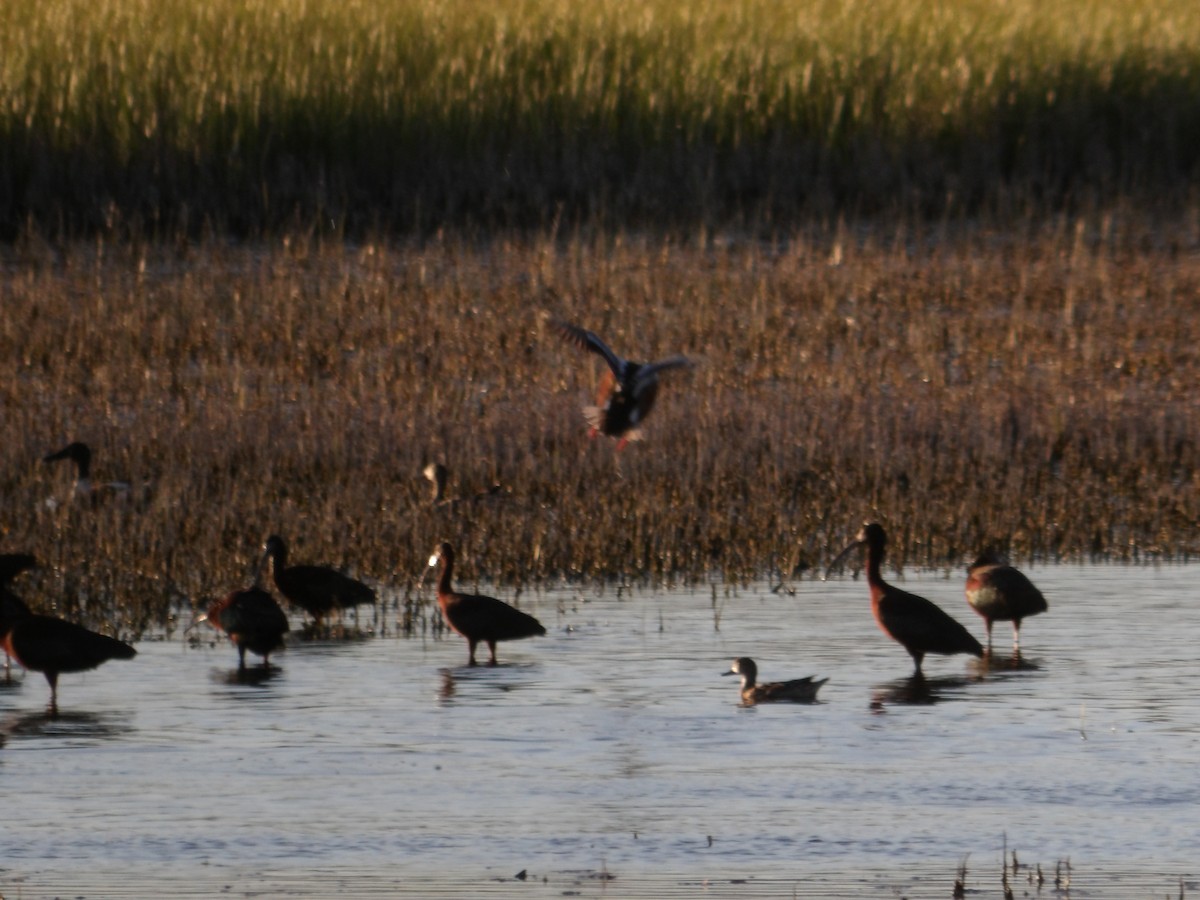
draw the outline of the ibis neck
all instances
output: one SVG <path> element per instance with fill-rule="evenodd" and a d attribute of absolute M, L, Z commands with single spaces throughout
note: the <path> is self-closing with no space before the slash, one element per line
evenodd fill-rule
<path fill-rule="evenodd" d="M 451 584 L 453 564 L 453 558 L 448 556 L 443 556 L 442 567 L 438 583 L 438 594 L 448 594 L 452 593 L 452 589 Z"/>

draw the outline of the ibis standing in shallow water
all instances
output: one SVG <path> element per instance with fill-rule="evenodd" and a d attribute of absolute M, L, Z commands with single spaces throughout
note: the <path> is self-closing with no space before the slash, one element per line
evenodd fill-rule
<path fill-rule="evenodd" d="M 429 561 L 431 568 L 441 562 L 442 567 L 437 590 L 438 602 L 445 624 L 468 640 L 469 652 L 468 666 L 477 666 L 475 654 L 477 643 L 485 642 L 490 652 L 489 666 L 497 665 L 495 642 L 543 635 L 547 632 L 537 619 L 496 598 L 455 592 L 452 587 L 452 576 L 455 554 L 452 544 L 443 541 Z"/>
<path fill-rule="evenodd" d="M 51 695 L 48 711 L 52 717 L 57 715 L 57 682 L 60 674 L 90 670 L 111 659 L 132 659 L 137 653 L 133 647 L 117 639 L 91 631 L 79 625 L 56 617 L 34 614 L 21 604 L 20 608 L 5 604 L 5 615 L 12 616 L 0 621 L 0 640 L 6 652 L 28 670 L 43 672 L 51 688 Z"/>
<path fill-rule="evenodd" d="M 881 577 L 881 567 L 886 545 L 886 531 L 877 523 L 868 523 L 858 534 L 855 540 L 844 549 L 829 566 L 830 571 L 849 553 L 859 547 L 865 547 L 867 575 L 873 614 L 881 630 L 904 647 L 914 660 L 916 677 L 922 677 L 922 660 L 927 653 L 946 655 L 966 653 L 979 657 L 983 657 L 983 648 L 967 629 L 929 600 L 890 585 Z"/>
<path fill-rule="evenodd" d="M 818 690 L 828 679 L 815 680 L 813 676 L 787 681 L 756 684 L 757 666 L 753 659 L 746 657 L 739 657 L 734 660 L 730 669 L 722 675 L 741 675 L 741 696 L 744 704 L 751 705 L 761 702 L 786 702 L 815 703 Z"/>
<path fill-rule="evenodd" d="M 315 627 L 319 627 L 324 617 L 335 610 L 367 604 L 375 605 L 376 593 L 372 588 L 330 567 L 313 565 L 288 566 L 286 545 L 281 536 L 271 535 L 264 544 L 264 561 L 269 557 L 276 587 L 290 603 L 304 610 L 315 620 Z"/>
<path fill-rule="evenodd" d="M 36 558 L 29 554 L 0 554 L 0 640 L 7 630 L 7 622 L 29 615 L 31 611 L 21 598 L 10 590 L 10 582 L 24 572 L 37 566 Z M 5 682 L 11 681 L 11 656 L 5 652 Z"/>
<path fill-rule="evenodd" d="M 991 654 L 993 622 L 997 620 L 1011 620 L 1013 624 L 1013 656 L 1020 657 L 1019 631 L 1022 618 L 1044 612 L 1049 608 L 1046 599 L 1024 574 L 1007 563 L 998 553 L 984 552 L 969 566 L 965 592 L 968 603 L 985 620 L 987 633 L 987 652 Z"/>
<path fill-rule="evenodd" d="M 585 416 L 591 428 L 591 436 L 601 433 L 618 439 L 617 450 L 622 449 L 629 441 L 641 439 L 641 425 L 653 407 L 659 386 L 658 374 L 667 370 L 690 366 L 690 361 L 682 355 L 651 363 L 637 363 L 623 359 L 615 353 L 593 332 L 565 322 L 556 321 L 552 324 L 566 340 L 580 348 L 601 356 L 608 366 L 598 390 L 596 406 L 584 407 Z"/>
<path fill-rule="evenodd" d="M 269 654 L 284 645 L 283 638 L 289 627 L 286 615 L 272 596 L 259 586 L 257 582 L 250 588 L 235 591 L 211 604 L 205 615 L 196 620 L 195 625 L 205 620 L 226 633 L 239 651 L 239 672 L 246 671 L 245 654 L 247 649 L 263 658 L 263 669 L 270 669 Z"/>

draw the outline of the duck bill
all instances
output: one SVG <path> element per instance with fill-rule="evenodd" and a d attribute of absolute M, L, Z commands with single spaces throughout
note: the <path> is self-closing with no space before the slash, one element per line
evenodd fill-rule
<path fill-rule="evenodd" d="M 721 673 L 722 676 L 727 676 L 739 674 L 731 669 L 730 669 Z"/>
<path fill-rule="evenodd" d="M 848 555 L 862 546 L 864 542 L 856 539 L 842 550 L 828 566 L 825 573 L 824 580 L 827 580 L 829 576 L 842 562 Z"/>

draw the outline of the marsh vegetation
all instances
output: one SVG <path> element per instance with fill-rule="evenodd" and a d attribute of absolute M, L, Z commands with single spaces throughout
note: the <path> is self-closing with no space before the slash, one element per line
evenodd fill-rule
<path fill-rule="evenodd" d="M 529 587 L 551 578 L 685 582 L 791 578 L 826 561 L 868 516 L 888 523 L 892 566 L 962 566 L 988 543 L 1021 558 L 1182 559 L 1196 549 L 1200 435 L 1192 397 L 1200 338 L 1200 233 L 1191 219 L 1164 228 L 1134 210 L 1093 220 L 1061 218 L 998 231 L 969 223 L 817 229 L 784 242 L 558 237 L 355 244 L 293 241 L 247 248 L 214 242 L 186 247 L 24 244 L 6 253 L 0 334 L 7 439 L 0 448 L 5 546 L 36 552 L 64 582 L 49 593 L 82 603 L 113 597 L 145 611 L 135 628 L 161 617 L 172 600 L 194 601 L 245 582 L 266 534 L 286 534 L 299 559 L 345 566 L 356 576 L 404 592 L 442 537 L 461 543 L 461 576 Z M 587 324 L 635 359 L 684 351 L 698 364 L 666 380 L 642 441 L 618 453 L 610 440 L 588 441 L 582 413 L 602 364 L 564 343 L 548 326 L 544 313 Z M 92 444 L 94 479 L 118 477 L 146 487 L 130 501 L 70 503 L 71 472 L 40 460 L 70 438 Z M 448 496 L 484 495 L 435 506 L 421 470 L 436 460 L 448 465 Z"/>
<path fill-rule="evenodd" d="M 795 579 L 819 564 L 869 516 L 888 525 L 893 565 L 961 566 L 987 543 L 1021 558 L 1184 559 L 1195 551 L 1198 438 L 1192 394 L 1197 372 L 1200 224 L 1192 184 L 1200 159 L 1200 9 L 1161 2 L 1002 4 L 696 2 L 300 3 L 55 0 L 0 8 L 0 289 L 5 441 L 0 448 L 0 501 L 6 549 L 35 551 L 47 564 L 41 595 L 84 620 L 114 614 L 130 634 L 246 582 L 264 536 L 280 532 L 306 561 L 331 563 L 405 598 L 438 539 L 460 543 L 462 576 L 527 587 L 552 579 L 682 582 Z M 546 314 L 588 326 L 635 360 L 685 352 L 698 366 L 667 379 L 644 442 L 621 452 L 586 440 L 579 410 L 600 372 L 546 328 Z M 133 481 L 133 497 L 121 503 L 69 504 L 70 473 L 38 461 L 71 439 L 93 445 L 95 478 Z M 457 503 L 430 504 L 421 471 L 444 462 Z"/>

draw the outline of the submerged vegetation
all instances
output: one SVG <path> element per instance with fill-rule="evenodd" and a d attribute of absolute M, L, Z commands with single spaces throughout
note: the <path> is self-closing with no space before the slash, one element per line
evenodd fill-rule
<path fill-rule="evenodd" d="M 1200 160 L 1200 6 L 1163 0 L 958 2 L 871 0 L 783 3 L 772 0 L 494 0 L 374 0 L 370 3 L 339 0 L 50 0 L 0 5 L 0 235 L 28 228 L 75 235 L 109 229 L 161 236 L 230 231 L 254 235 L 316 225 L 328 233 L 431 230 L 450 224 L 547 227 L 551 222 L 689 225 L 737 222 L 755 228 L 845 212 L 1009 212 L 1086 205 L 1117 195 L 1188 200 Z"/>
<path fill-rule="evenodd" d="M 247 583 L 264 537 L 278 531 L 308 561 L 330 563 L 401 595 L 420 578 L 439 539 L 461 546 L 463 584 L 481 577 L 520 587 L 560 578 L 662 582 L 796 578 L 826 562 L 868 516 L 888 526 L 890 565 L 963 567 L 987 544 L 1026 559 L 1183 559 L 1195 554 L 1200 513 L 1200 423 L 1192 394 L 1200 364 L 1200 221 L 1163 223 L 1129 209 L 1094 220 L 1062 218 L 999 231 L 966 222 L 929 227 L 916 222 L 798 234 L 784 243 L 559 236 L 353 244 L 313 240 L 246 248 L 215 242 L 184 247 L 22 244 L 7 252 L 0 287 L 0 358 L 6 439 L 0 447 L 0 508 L 5 550 L 34 552 L 48 564 L 46 595 L 101 616 L 117 601 L 135 630 L 163 617 L 172 601 L 198 602 Z M 603 364 L 561 341 L 542 313 L 585 324 L 637 359 L 685 352 L 697 367 L 666 377 L 644 441 L 617 453 L 613 441 L 588 439 L 582 413 Z M 134 481 L 132 501 L 66 504 L 71 473 L 40 458 L 73 438 L 94 446 L 93 479 Z M 432 504 L 422 469 L 444 461 L 452 503 Z"/>

